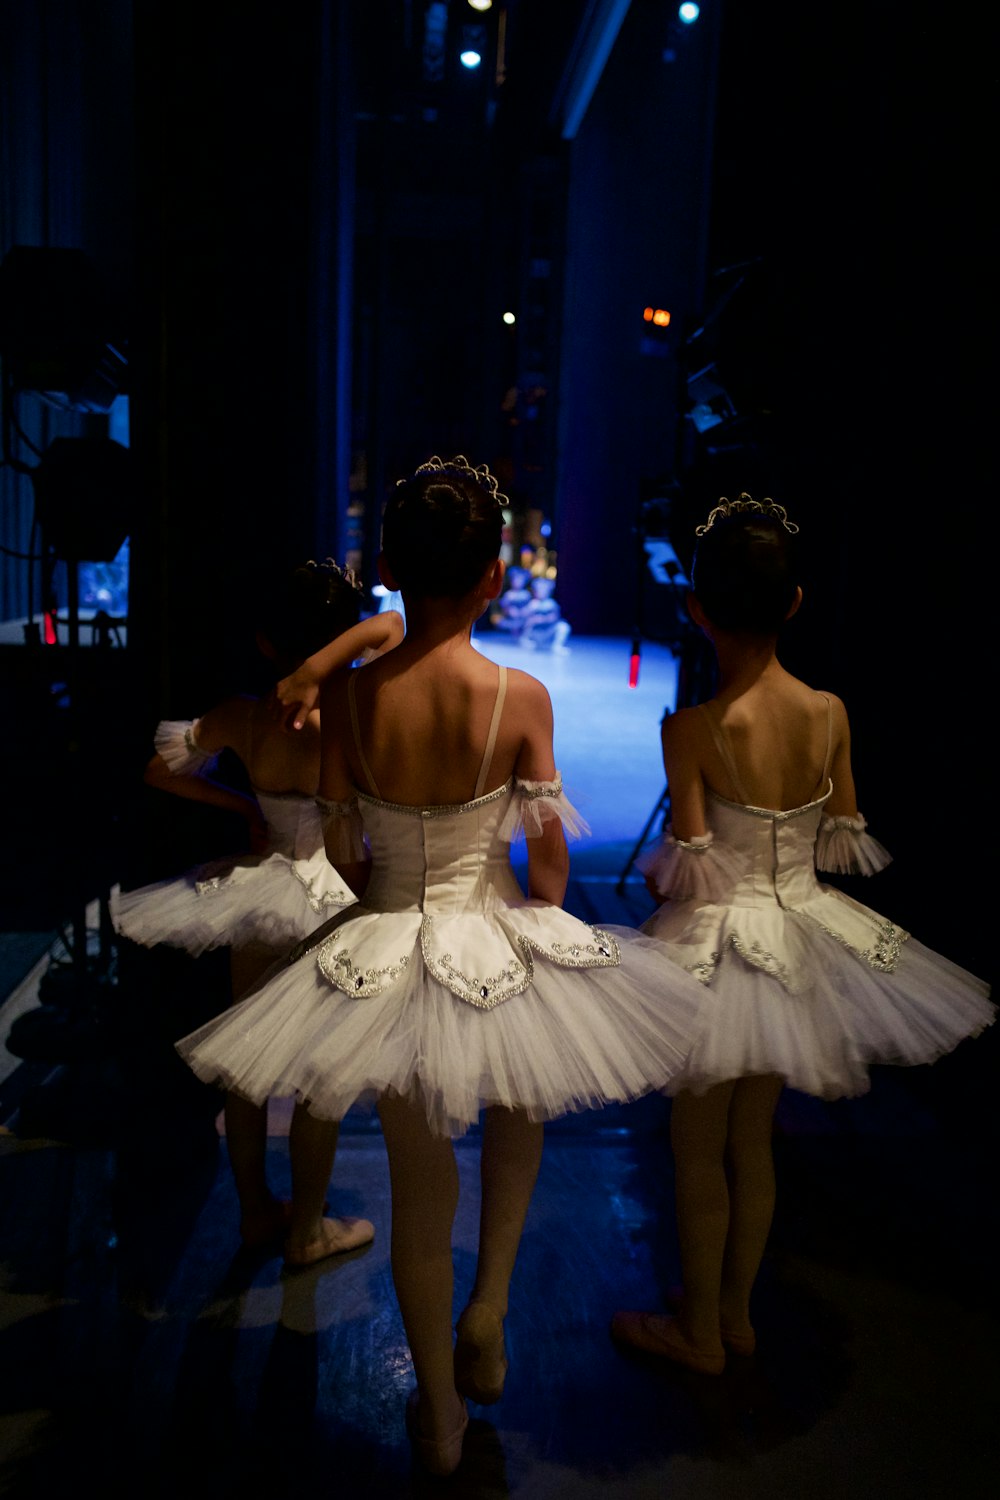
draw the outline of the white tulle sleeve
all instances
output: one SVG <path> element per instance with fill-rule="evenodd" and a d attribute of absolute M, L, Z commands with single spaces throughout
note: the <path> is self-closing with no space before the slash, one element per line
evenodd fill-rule
<path fill-rule="evenodd" d="M 317 796 L 314 800 L 319 811 L 327 857 L 334 866 L 346 863 L 356 863 L 366 860 L 370 855 L 364 832 L 363 820 L 356 799 L 333 801 Z"/>
<path fill-rule="evenodd" d="M 817 870 L 830 873 L 872 875 L 884 869 L 891 861 L 892 857 L 882 845 L 866 832 L 867 825 L 863 815 L 822 817 L 817 838 L 815 863 Z"/>
<path fill-rule="evenodd" d="M 717 845 L 711 832 L 686 840 L 677 839 L 668 827 L 660 844 L 638 859 L 637 865 L 641 872 L 650 877 L 659 893 L 671 899 L 716 901 L 723 900 L 743 871 L 743 864 L 738 855 L 724 845 Z"/>
<path fill-rule="evenodd" d="M 543 781 L 515 780 L 514 794 L 507 812 L 498 830 L 498 837 L 512 843 L 523 833 L 527 837 L 541 836 L 545 822 L 559 821 L 568 837 L 575 838 L 591 833 L 589 826 L 565 795 L 561 777 L 558 772 L 553 780 Z"/>
<path fill-rule="evenodd" d="M 199 720 L 189 721 L 160 721 L 154 734 L 154 747 L 167 765 L 172 774 L 196 774 L 212 765 L 217 758 L 216 753 L 201 750 L 197 743 L 197 729 Z"/>

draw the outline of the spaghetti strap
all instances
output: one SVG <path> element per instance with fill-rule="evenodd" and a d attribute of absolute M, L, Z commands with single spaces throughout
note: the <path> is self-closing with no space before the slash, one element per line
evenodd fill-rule
<path fill-rule="evenodd" d="M 821 694 L 825 699 L 827 710 L 827 746 L 821 778 L 821 786 L 826 787 L 829 782 L 832 758 L 832 704 L 830 699 L 826 694 Z"/>
<path fill-rule="evenodd" d="M 496 697 L 483 759 L 476 785 L 473 801 L 484 793 L 490 769 L 507 687 L 507 669 L 502 664 L 499 668 L 499 678 Z"/>
<path fill-rule="evenodd" d="M 355 746 L 362 769 L 369 784 L 369 789 L 376 798 L 380 798 L 380 794 L 363 751 L 360 734 L 355 694 L 356 673 L 352 672 L 348 679 L 348 695 L 351 723 Z"/>
<path fill-rule="evenodd" d="M 748 806 L 751 800 L 747 795 L 739 776 L 731 749 L 713 715 L 707 702 L 697 706 L 703 713 L 709 725 L 714 740 L 727 771 L 730 776 L 737 794 L 737 800 Z"/>

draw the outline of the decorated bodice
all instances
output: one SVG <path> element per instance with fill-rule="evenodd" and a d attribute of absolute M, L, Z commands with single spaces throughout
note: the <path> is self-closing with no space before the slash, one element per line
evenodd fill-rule
<path fill-rule="evenodd" d="M 324 847 L 321 818 L 313 796 L 295 792 L 278 793 L 265 791 L 255 786 L 253 790 L 267 826 L 269 847 L 273 853 L 281 854 L 292 860 L 309 860 Z"/>
<path fill-rule="evenodd" d="M 710 792 L 706 804 L 706 820 L 716 848 L 724 847 L 730 855 L 727 878 L 728 889 L 717 896 L 730 904 L 751 906 L 774 901 L 794 909 L 813 899 L 819 889 L 815 861 L 816 842 L 823 811 L 833 789 L 831 782 L 822 797 L 801 807 L 785 811 L 775 811 L 729 801 Z"/>
<path fill-rule="evenodd" d="M 389 803 L 359 791 L 358 806 L 371 852 L 371 872 L 364 900 L 366 908 L 385 911 L 421 911 L 430 916 L 449 916 L 469 912 L 485 912 L 523 896 L 510 864 L 510 838 L 500 837 L 516 794 L 512 780 L 498 789 L 463 804 L 418 808 Z"/>

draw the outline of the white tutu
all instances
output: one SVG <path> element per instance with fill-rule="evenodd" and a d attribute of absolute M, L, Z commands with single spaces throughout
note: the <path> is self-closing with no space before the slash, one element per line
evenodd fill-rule
<path fill-rule="evenodd" d="M 194 956 L 219 947 L 239 947 L 256 942 L 281 949 L 290 946 L 319 927 L 334 912 L 355 900 L 321 849 L 309 859 L 292 859 L 282 854 L 232 857 L 201 866 L 177 878 L 159 882 L 128 892 L 116 892 L 111 903 L 111 918 L 117 933 L 147 947 L 162 943 L 182 948 Z"/>
<path fill-rule="evenodd" d="M 176 1044 L 197 1075 L 261 1103 L 270 1095 L 295 1095 L 318 1116 L 338 1120 L 351 1107 L 389 1093 L 419 1099 L 435 1132 L 457 1136 L 469 1127 L 487 1104 L 523 1108 L 535 1120 L 636 1098 L 667 1085 L 682 1067 L 704 995 L 697 981 L 665 964 L 661 947 L 629 929 L 613 937 L 548 904 L 525 901 L 510 868 L 509 847 L 499 830 L 514 831 L 522 820 L 510 814 L 513 799 L 532 817 L 540 804 L 571 827 L 576 816 L 555 782 L 543 796 L 537 783 L 508 785 L 456 808 L 404 808 L 361 795 L 358 800 L 373 850 L 372 873 L 363 903 L 349 909 L 306 943 L 302 955 L 276 965 L 247 999 Z"/>
<path fill-rule="evenodd" d="M 644 923 L 642 931 L 664 944 L 667 957 L 703 982 L 706 997 L 701 1023 L 685 1068 L 668 1089 L 702 1092 L 717 1082 L 754 1074 L 778 1074 L 795 1089 L 828 1099 L 861 1094 L 869 1088 L 868 1067 L 873 1063 L 910 1065 L 931 1063 L 992 1023 L 995 1014 L 987 983 L 920 943 L 882 915 L 816 879 L 816 854 L 835 869 L 863 873 L 883 868 L 889 856 L 865 831 L 864 820 L 829 820 L 834 838 L 824 837 L 820 818 L 829 793 L 814 804 L 778 814 L 711 797 L 707 806 L 712 838 L 684 846 L 667 832 L 661 857 L 648 863 L 660 887 L 670 898 Z M 700 868 L 696 879 L 687 867 L 694 861 Z M 676 900 L 696 888 L 701 895 Z"/>
<path fill-rule="evenodd" d="M 278 793 L 252 788 L 267 828 L 269 851 L 259 855 L 242 854 L 223 857 L 170 878 L 127 892 L 114 892 L 109 910 L 117 933 L 147 947 L 163 943 L 181 948 L 195 956 L 218 947 L 241 947 L 256 942 L 282 950 L 311 933 L 334 913 L 355 899 L 325 855 L 321 817 L 314 798 L 301 792 Z M 215 757 L 197 747 L 197 721 L 161 721 L 153 737 L 156 749 L 174 775 L 201 775 Z"/>

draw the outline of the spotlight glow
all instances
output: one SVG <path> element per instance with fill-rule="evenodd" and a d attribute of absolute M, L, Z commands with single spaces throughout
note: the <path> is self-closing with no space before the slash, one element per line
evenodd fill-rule
<path fill-rule="evenodd" d="M 481 12 L 488 11 L 492 6 L 492 0 L 468 0 L 469 6 L 474 10 Z"/>
<path fill-rule="evenodd" d="M 477 68 L 481 65 L 482 58 L 480 53 L 472 49 L 466 49 L 460 55 L 460 60 L 463 66 L 470 70 Z"/>
<path fill-rule="evenodd" d="M 679 7 L 678 12 L 679 19 L 686 25 L 692 24 L 699 18 L 700 12 L 700 6 L 692 0 L 685 0 Z"/>
<path fill-rule="evenodd" d="M 510 311 L 505 311 L 502 316 L 504 323 L 509 326 L 514 325 L 516 321 L 516 317 L 514 313 Z"/>

